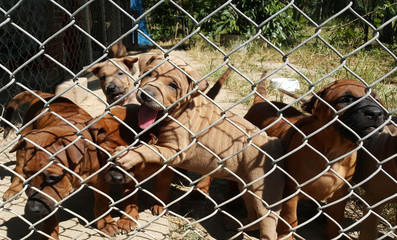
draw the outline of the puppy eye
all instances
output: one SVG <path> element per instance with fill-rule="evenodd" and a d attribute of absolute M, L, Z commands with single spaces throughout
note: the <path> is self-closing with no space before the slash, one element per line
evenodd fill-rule
<path fill-rule="evenodd" d="M 106 80 L 106 76 L 104 75 L 100 77 L 101 82 L 102 81 L 105 81 Z"/>
<path fill-rule="evenodd" d="M 48 175 L 46 181 L 51 184 L 58 182 L 62 179 L 63 175 L 54 175 L 50 174 L 52 175 Z"/>
<path fill-rule="evenodd" d="M 356 99 L 355 97 L 351 96 L 344 96 L 340 98 L 339 97 L 338 103 L 350 103 L 355 101 Z"/>
<path fill-rule="evenodd" d="M 169 88 L 170 87 L 175 90 L 179 89 L 178 88 L 178 85 L 175 83 L 173 82 L 169 84 Z"/>
<path fill-rule="evenodd" d="M 125 74 L 122 72 L 118 72 L 118 76 L 121 76 Z"/>

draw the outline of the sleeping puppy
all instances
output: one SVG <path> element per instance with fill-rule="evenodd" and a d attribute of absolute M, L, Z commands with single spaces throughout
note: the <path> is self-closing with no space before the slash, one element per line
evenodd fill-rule
<path fill-rule="evenodd" d="M 22 104 L 31 102 L 25 115 L 23 123 L 24 127 L 21 133 L 22 137 L 10 152 L 16 152 L 17 160 L 16 171 L 20 176 L 14 176 L 11 187 L 3 194 L 3 199 L 7 201 L 21 194 L 25 188 L 28 198 L 27 207 L 31 211 L 40 215 L 44 220 L 42 230 L 46 235 L 42 237 L 46 239 L 51 238 L 59 239 L 59 227 L 57 217 L 57 211 L 59 202 L 66 198 L 74 191 L 86 183 L 105 193 L 109 193 L 110 184 L 106 183 L 103 174 L 96 174 L 85 182 L 84 179 L 95 173 L 104 165 L 98 161 L 96 148 L 84 140 L 93 141 L 92 136 L 87 130 L 78 134 L 78 131 L 86 127 L 88 123 L 92 118 L 87 112 L 66 98 L 60 97 L 51 99 L 56 95 L 37 91 L 34 92 L 46 101 L 53 100 L 49 105 L 48 110 L 45 106 L 44 102 L 31 93 L 27 91 L 17 95 L 11 100 L 6 109 L 5 120 L 10 121 L 14 111 L 18 109 Z M 101 216 L 109 210 L 108 199 L 94 190 L 95 199 L 94 212 L 95 218 L 98 218 L 97 228 L 107 235 L 112 236 L 119 232 L 115 220 L 108 214 Z M 6 124 L 4 133 L 5 137 L 9 134 L 10 126 Z M 53 113 L 61 116 L 63 120 Z"/>

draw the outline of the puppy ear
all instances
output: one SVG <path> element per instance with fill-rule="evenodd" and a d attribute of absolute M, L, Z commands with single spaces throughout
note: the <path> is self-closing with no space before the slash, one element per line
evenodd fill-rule
<path fill-rule="evenodd" d="M 202 91 L 203 92 L 209 87 L 209 83 L 205 80 L 203 80 L 199 82 L 198 85 L 198 90 Z"/>
<path fill-rule="evenodd" d="M 320 100 L 319 101 L 318 97 L 322 97 L 321 98 L 325 96 L 325 94 L 329 88 L 330 84 L 329 86 L 325 87 L 317 92 L 316 95 L 318 96 L 312 96 L 309 101 L 306 102 L 301 105 L 301 109 L 306 112 L 310 114 L 311 114 L 315 113 L 313 112 Z"/>
<path fill-rule="evenodd" d="M 200 74 L 193 68 L 188 65 L 184 65 L 186 66 L 181 66 L 182 69 L 187 73 L 195 80 L 197 81 L 201 79 L 202 78 Z"/>
<path fill-rule="evenodd" d="M 385 104 L 384 104 L 379 95 L 372 91 L 371 94 L 371 96 L 379 102 L 382 106 L 386 108 Z"/>
<path fill-rule="evenodd" d="M 150 54 L 143 54 L 139 56 L 139 62 L 138 60 L 139 70 L 141 74 L 143 74 L 142 73 L 147 65 L 148 65 L 154 61 L 158 55 Z"/>
<path fill-rule="evenodd" d="M 26 147 L 26 142 L 25 140 L 21 140 L 16 144 L 14 145 L 10 151 L 10 153 L 12 153 L 18 150 L 20 150 Z"/>
<path fill-rule="evenodd" d="M 91 72 L 95 75 L 97 75 L 98 74 L 100 69 L 104 66 L 105 62 L 101 62 L 101 63 L 94 64 L 94 65 L 85 71 L 90 72 Z"/>
<path fill-rule="evenodd" d="M 301 107 L 302 110 L 310 114 L 313 114 L 313 109 L 316 104 L 317 100 L 318 101 L 317 97 L 313 96 L 309 101 L 302 104 Z"/>
<path fill-rule="evenodd" d="M 102 142 L 104 137 L 101 137 L 105 135 L 106 135 L 107 129 L 105 119 L 102 118 L 97 122 L 91 126 L 90 126 L 88 130 L 94 142 L 98 144 Z"/>
<path fill-rule="evenodd" d="M 80 140 L 76 142 L 65 150 L 65 152 L 69 160 L 75 164 L 77 164 L 84 159 L 84 157 L 86 153 L 86 144 L 84 140 L 80 139 Z M 67 140 L 63 139 L 62 142 L 63 146 L 67 146 L 71 143 Z"/>
<path fill-rule="evenodd" d="M 138 58 L 136 57 L 124 57 L 123 56 L 122 61 L 130 70 L 133 68 L 133 64 L 138 61 Z"/>
<path fill-rule="evenodd" d="M 191 81 L 190 77 L 196 81 L 198 81 L 202 78 L 198 71 L 193 68 L 192 67 L 188 65 L 183 65 L 185 66 L 180 66 L 186 73 L 190 75 L 191 76 L 186 78 L 188 78 L 189 82 Z M 204 91 L 209 87 L 209 83 L 205 80 L 201 80 L 198 84 L 198 90 L 203 91 Z"/>

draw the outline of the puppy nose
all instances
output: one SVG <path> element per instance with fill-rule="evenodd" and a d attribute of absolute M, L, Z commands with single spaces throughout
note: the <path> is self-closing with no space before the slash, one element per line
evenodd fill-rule
<path fill-rule="evenodd" d="M 42 205 L 36 201 L 29 201 L 29 210 L 32 212 L 37 214 L 41 212 L 42 208 Z"/>
<path fill-rule="evenodd" d="M 146 90 L 144 90 L 140 92 L 141 98 L 144 102 L 149 102 L 153 100 L 151 99 L 153 98 L 149 97 L 149 95 L 153 97 L 154 97 L 154 92 L 152 90 L 148 89 Z"/>
<path fill-rule="evenodd" d="M 123 173 L 117 169 L 113 169 L 113 168 L 109 170 L 107 174 L 110 176 L 110 182 L 113 183 L 120 184 L 125 182 L 125 177 Z"/>
<path fill-rule="evenodd" d="M 369 118 L 373 120 L 378 120 L 382 118 L 383 118 L 383 111 L 380 109 L 370 109 L 372 110 L 368 110 L 363 114 Z"/>
<path fill-rule="evenodd" d="M 115 183 L 122 183 L 124 180 L 124 176 L 120 174 L 114 174 L 116 175 L 112 175 L 112 182 Z"/>
<path fill-rule="evenodd" d="M 106 88 L 106 92 L 109 94 L 113 93 L 115 91 L 116 87 L 116 85 L 112 83 L 110 83 Z"/>

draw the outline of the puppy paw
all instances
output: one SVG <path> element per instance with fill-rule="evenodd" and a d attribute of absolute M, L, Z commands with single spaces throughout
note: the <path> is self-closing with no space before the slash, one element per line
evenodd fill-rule
<path fill-rule="evenodd" d="M 22 185 L 17 185 L 19 186 L 11 187 L 5 192 L 3 196 L 3 200 L 6 201 L 10 199 L 22 191 L 23 188 Z M 19 195 L 16 199 L 17 199 L 21 196 Z"/>
<path fill-rule="evenodd" d="M 160 215 L 164 210 L 163 206 L 161 205 L 156 204 L 151 207 L 151 211 L 153 215 Z"/>
<path fill-rule="evenodd" d="M 230 218 L 225 218 L 224 223 L 225 228 L 228 230 L 235 230 L 241 227 L 242 227 L 239 223 L 234 220 Z M 251 221 L 249 218 L 245 218 L 245 219 L 240 220 L 240 223 L 244 226 L 249 224 L 254 221 L 255 221 L 255 219 L 251 219 Z M 259 225 L 257 224 L 255 224 L 249 227 L 244 229 L 244 231 L 255 231 L 259 229 Z"/>
<path fill-rule="evenodd" d="M 125 149 L 127 148 L 124 146 L 119 146 L 115 148 L 114 155 L 124 150 Z"/>
<path fill-rule="evenodd" d="M 137 223 L 133 220 L 125 216 L 123 216 L 117 221 L 117 225 L 120 233 L 122 234 L 126 234 L 131 231 L 135 229 L 137 225 Z"/>
<path fill-rule="evenodd" d="M 116 234 L 119 232 L 119 229 L 116 223 L 113 218 L 109 217 L 110 218 L 104 218 L 99 220 L 97 224 L 97 228 L 105 234 L 112 237 L 117 235 Z"/>
<path fill-rule="evenodd" d="M 119 154 L 115 159 L 115 163 L 127 171 L 129 170 L 137 164 L 140 162 L 134 159 L 134 156 L 129 150 L 119 153 L 123 150 L 127 148 L 125 147 L 120 146 L 115 149 L 116 150 L 113 155 Z"/>

